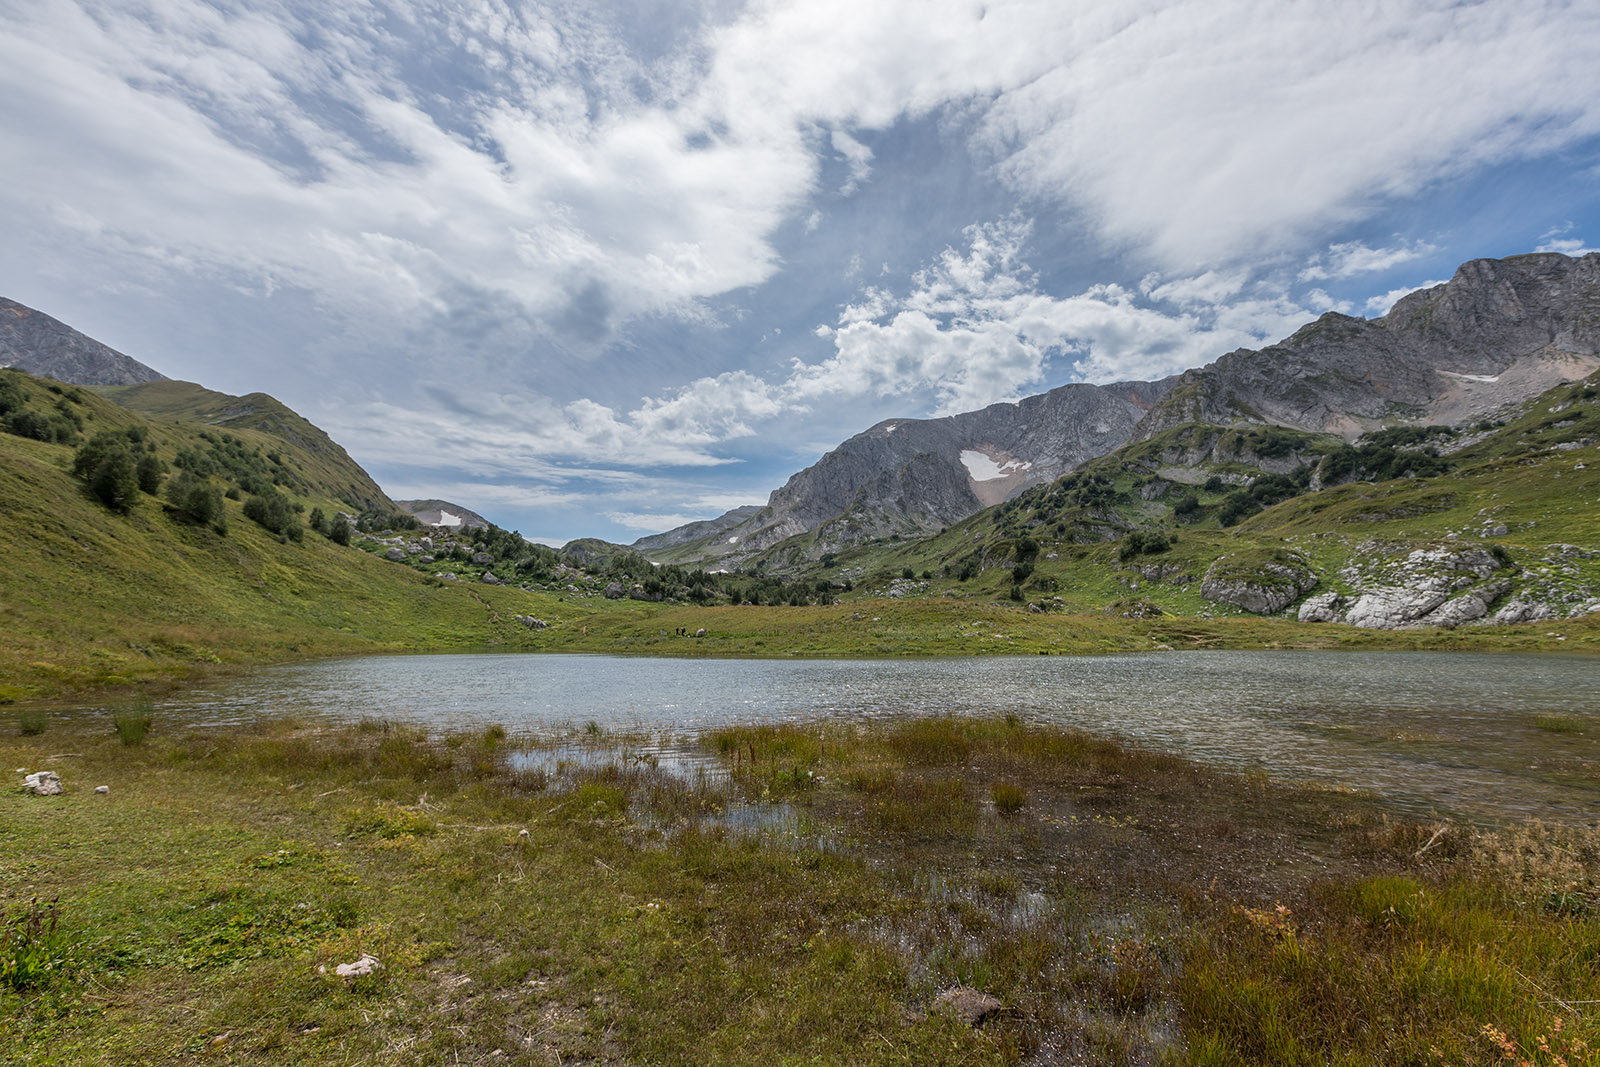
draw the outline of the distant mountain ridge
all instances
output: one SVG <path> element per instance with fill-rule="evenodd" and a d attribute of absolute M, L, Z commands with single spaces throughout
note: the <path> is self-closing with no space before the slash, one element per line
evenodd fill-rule
<path fill-rule="evenodd" d="M 1447 283 L 1404 296 L 1383 318 L 1368 320 L 1330 312 L 1266 349 L 1238 349 L 1203 367 L 1157 382 L 1069 385 L 1024 400 L 940 419 L 889 419 L 846 441 L 772 493 L 767 506 L 742 517 L 730 514 L 638 540 L 632 547 L 660 561 L 742 563 L 794 538 L 794 555 L 810 558 L 876 537 L 927 535 L 1118 449 L 1188 424 L 1279 426 L 1348 438 L 1385 425 L 1417 423 L 1461 424 L 1513 408 L 1560 382 L 1578 380 L 1600 367 L 1600 252 L 1578 258 L 1546 253 L 1467 262 Z"/>
<path fill-rule="evenodd" d="M 1135 425 L 1171 385 L 1171 379 L 1159 382 L 1126 382 L 1103 386 L 1075 383 L 1018 401 L 942 418 L 886 420 L 849 439 L 772 493 L 766 506 L 749 515 L 746 509 L 636 542 L 633 548 L 662 559 L 725 560 L 734 564 L 795 536 L 814 535 L 807 553 L 812 556 L 870 537 L 927 535 L 1038 483 L 1051 481 L 1085 461 L 1107 453 L 1128 440 Z"/>
<path fill-rule="evenodd" d="M 438 499 L 394 500 L 395 505 L 425 525 L 459 530 L 488 528 L 490 523 L 477 513 L 454 503 Z"/>
<path fill-rule="evenodd" d="M 72 328 L 50 316 L 12 300 L 0 296 L 0 367 L 11 366 L 31 374 L 77 385 L 128 385 L 169 380 L 165 376 L 142 363 Z"/>

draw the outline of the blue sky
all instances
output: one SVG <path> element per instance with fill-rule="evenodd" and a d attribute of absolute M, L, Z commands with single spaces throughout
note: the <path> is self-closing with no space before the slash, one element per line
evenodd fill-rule
<path fill-rule="evenodd" d="M 269 391 L 327 429 L 396 497 L 446 497 L 539 540 L 594 536 L 623 541 L 755 501 L 844 438 L 884 418 L 953 413 L 1075 382 L 1159 377 L 1279 338 L 1326 309 L 1377 316 L 1403 292 L 1444 279 L 1467 258 L 1600 246 L 1600 7 L 1591 2 L 1098 2 L 509 3 L 493 0 L 263 2 L 0 0 L 0 293 L 39 308 L 174 376 L 231 392 Z"/>

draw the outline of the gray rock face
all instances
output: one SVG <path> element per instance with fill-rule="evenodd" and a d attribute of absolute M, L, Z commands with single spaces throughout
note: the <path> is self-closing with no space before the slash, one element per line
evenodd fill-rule
<path fill-rule="evenodd" d="M 1239 349 L 1202 368 L 1186 372 L 1134 432 L 1137 440 L 1186 423 L 1266 423 L 1351 436 L 1386 422 L 1460 423 L 1526 400 L 1561 381 L 1577 379 L 1600 367 L 1600 318 L 1593 310 L 1600 300 L 1600 252 L 1579 258 L 1542 254 L 1465 263 L 1447 284 L 1408 295 L 1380 320 L 1364 320 L 1329 312 L 1281 342 L 1262 350 Z"/>
<path fill-rule="evenodd" d="M 630 547 L 642 554 L 663 550 L 701 539 L 710 539 L 750 519 L 762 510 L 761 505 L 746 505 L 734 509 L 715 519 L 689 523 L 664 533 L 646 536 L 637 540 Z"/>
<path fill-rule="evenodd" d="M 1492 620 L 1498 624 L 1513 624 L 1523 622 L 1539 621 L 1555 617 L 1556 611 L 1547 603 L 1517 599 L 1509 602 L 1497 611 Z"/>
<path fill-rule="evenodd" d="M 533 630 L 542 630 L 548 628 L 548 623 L 538 618 L 530 616 L 516 615 L 515 620 Z"/>
<path fill-rule="evenodd" d="M 616 581 L 611 581 L 605 586 L 604 593 L 605 598 L 614 600 L 623 598 L 626 594 L 626 590 L 620 582 Z"/>
<path fill-rule="evenodd" d="M 63 793 L 63 788 L 57 772 L 47 770 L 33 773 L 28 775 L 24 778 L 24 790 L 37 795 L 59 795 Z"/>
<path fill-rule="evenodd" d="M 1511 580 L 1496 575 L 1509 568 L 1499 558 L 1484 548 L 1454 543 L 1414 549 L 1399 557 L 1387 555 L 1380 544 L 1362 545 L 1361 563 L 1351 568 L 1344 576 L 1361 591 L 1345 613 L 1344 622 L 1362 628 L 1392 629 L 1428 626 L 1454 627 L 1485 618 L 1493 605 L 1510 590 Z"/>
<path fill-rule="evenodd" d="M 1301 558 L 1286 555 L 1283 559 L 1250 562 L 1248 566 L 1240 567 L 1234 557 L 1222 556 L 1209 567 L 1202 581 L 1201 596 L 1214 602 L 1230 604 L 1256 614 L 1275 614 L 1288 606 L 1318 584 L 1318 578 Z"/>
<path fill-rule="evenodd" d="M 1340 607 L 1344 600 L 1337 592 L 1326 592 L 1316 596 L 1308 597 L 1301 606 L 1297 614 L 1298 621 L 1306 623 L 1338 622 L 1341 618 Z"/>
<path fill-rule="evenodd" d="M 472 564 L 483 566 L 492 565 L 495 561 L 495 557 L 487 552 L 478 552 L 472 555 L 471 560 Z"/>
<path fill-rule="evenodd" d="M 696 532 L 706 543 L 697 558 L 738 561 L 794 536 L 826 527 L 826 533 L 807 549 L 812 556 L 864 539 L 891 535 L 923 536 L 1037 485 L 1125 444 L 1139 418 L 1167 390 L 1170 379 L 1156 383 L 1072 384 L 1024 400 L 942 418 L 887 420 L 849 439 L 773 492 L 767 506 L 749 514 L 742 508 L 714 520 L 644 539 L 632 546 L 648 555 L 649 549 L 689 543 Z"/>
<path fill-rule="evenodd" d="M 5 298 L 0 298 L 0 367 L 13 366 L 34 375 L 79 385 L 128 385 L 168 380 L 164 375 L 120 352 L 75 330 L 50 316 Z"/>

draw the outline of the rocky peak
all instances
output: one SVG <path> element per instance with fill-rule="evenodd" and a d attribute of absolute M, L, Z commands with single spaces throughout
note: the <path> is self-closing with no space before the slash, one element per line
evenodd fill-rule
<path fill-rule="evenodd" d="M 128 385 L 167 380 L 164 375 L 45 314 L 12 300 L 0 297 L 0 367 L 11 366 L 31 374 L 77 385 Z"/>

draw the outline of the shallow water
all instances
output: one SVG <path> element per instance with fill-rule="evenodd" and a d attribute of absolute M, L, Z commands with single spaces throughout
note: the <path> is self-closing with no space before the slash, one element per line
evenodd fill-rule
<path fill-rule="evenodd" d="M 685 737 L 728 723 L 888 718 L 920 714 L 1016 714 L 1032 721 L 1072 726 L 1226 766 L 1379 791 L 1408 809 L 1582 820 L 1600 819 L 1600 660 L 1570 657 L 1419 653 L 1204 651 L 1093 657 L 1011 657 L 842 660 L 663 659 L 585 655 L 449 655 L 362 657 L 273 668 L 192 691 L 157 709 L 194 722 L 235 723 L 274 713 L 340 721 L 374 717 L 424 725 L 439 732 L 501 724 L 514 733 L 562 735 L 595 723 L 606 732 L 637 732 L 658 738 Z"/>

